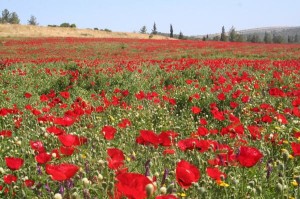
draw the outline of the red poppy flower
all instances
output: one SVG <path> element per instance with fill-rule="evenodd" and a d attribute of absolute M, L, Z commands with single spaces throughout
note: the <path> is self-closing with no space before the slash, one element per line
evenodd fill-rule
<path fill-rule="evenodd" d="M 17 179 L 17 176 L 11 174 L 7 174 L 9 175 L 6 175 L 3 177 L 4 183 L 9 184 L 10 184 L 17 181 L 18 177 Z"/>
<path fill-rule="evenodd" d="M 59 118 L 55 118 L 53 122 L 55 124 L 63 126 L 69 126 L 73 125 L 73 124 L 75 121 L 76 120 L 70 117 L 66 116 L 65 117 Z"/>
<path fill-rule="evenodd" d="M 251 125 L 247 127 L 251 135 L 251 138 L 254 140 L 261 139 L 261 128 L 257 126 Z"/>
<path fill-rule="evenodd" d="M 35 156 L 35 160 L 40 164 L 44 164 L 50 161 L 51 161 L 51 156 L 52 158 L 51 154 L 45 153 L 47 152 L 42 152 Z"/>
<path fill-rule="evenodd" d="M 10 157 L 6 157 L 5 159 L 7 167 L 12 170 L 17 170 L 21 168 L 24 163 L 24 160 L 21 158 Z"/>
<path fill-rule="evenodd" d="M 167 147 L 165 146 L 171 146 L 174 142 L 174 138 L 178 136 L 178 133 L 171 131 L 165 131 L 161 132 L 158 136 L 160 145 Z"/>
<path fill-rule="evenodd" d="M 182 140 L 181 140 L 177 143 L 177 147 L 178 146 L 180 150 L 184 151 L 189 150 L 197 149 L 201 150 L 201 146 L 199 144 L 199 140 L 197 139 L 190 138 Z"/>
<path fill-rule="evenodd" d="M 32 96 L 33 95 L 27 92 L 25 94 L 24 92 L 24 97 L 27 98 L 31 98 Z"/>
<path fill-rule="evenodd" d="M 148 130 L 140 130 L 140 137 L 139 135 L 136 139 L 136 141 L 138 144 L 147 145 L 151 144 L 155 146 L 156 148 L 160 142 L 158 135 L 153 132 L 154 131 Z"/>
<path fill-rule="evenodd" d="M 207 125 L 207 120 L 205 118 L 201 118 L 199 121 L 201 125 Z"/>
<path fill-rule="evenodd" d="M 28 187 L 32 187 L 34 185 L 35 181 L 33 180 L 28 179 L 24 181 L 25 186 Z"/>
<path fill-rule="evenodd" d="M 64 164 L 55 165 L 47 164 L 45 168 L 47 173 L 47 174 L 51 175 L 51 178 L 56 181 L 62 181 L 67 180 L 71 178 L 76 174 L 79 169 L 78 165 L 77 167 L 76 165 L 63 163 Z"/>
<path fill-rule="evenodd" d="M 176 171 L 176 178 L 177 182 L 181 187 L 185 189 L 189 188 L 192 184 L 193 182 L 197 182 L 198 181 L 200 177 L 200 173 L 199 169 L 195 166 L 184 160 L 181 160 L 178 164 L 177 162 Z"/>
<path fill-rule="evenodd" d="M 220 111 L 216 110 L 212 110 L 211 112 L 214 118 L 220 121 L 221 121 L 225 120 L 224 113 Z"/>
<path fill-rule="evenodd" d="M 62 135 L 58 136 L 58 138 L 63 145 L 68 147 L 75 146 L 79 146 L 87 142 L 87 138 L 85 137 L 80 137 L 76 135 L 66 134 L 64 135 Z"/>
<path fill-rule="evenodd" d="M 125 128 L 131 126 L 131 123 L 129 119 L 125 118 L 126 119 L 122 119 L 122 121 L 117 125 L 121 128 Z"/>
<path fill-rule="evenodd" d="M 0 131 L 0 136 L 7 137 L 11 137 L 12 136 L 12 132 L 9 130 L 4 130 Z"/>
<path fill-rule="evenodd" d="M 152 183 L 150 179 L 147 177 L 141 174 L 135 173 L 122 173 L 118 175 L 117 176 L 116 178 L 117 182 L 116 187 L 118 195 L 125 196 L 132 199 L 143 199 L 147 198 L 146 189 L 146 185 L 147 185 Z"/>
<path fill-rule="evenodd" d="M 60 94 L 63 98 L 67 99 L 70 98 L 70 93 L 66 91 L 62 92 L 60 92 Z"/>
<path fill-rule="evenodd" d="M 55 135 L 59 135 L 67 133 L 62 129 L 59 128 L 55 126 L 50 126 L 52 127 L 49 127 L 45 130 L 49 133 L 53 133 Z"/>
<path fill-rule="evenodd" d="M 194 114 L 198 114 L 202 111 L 201 110 L 199 107 L 195 106 L 194 105 L 191 109 L 192 113 Z"/>
<path fill-rule="evenodd" d="M 296 156 L 300 156 L 300 144 L 298 143 L 292 142 L 291 145 L 293 151 L 293 155 Z"/>
<path fill-rule="evenodd" d="M 59 150 L 57 149 L 53 149 L 51 152 L 52 155 L 56 155 L 55 156 L 56 159 L 60 159 L 60 157 Z"/>
<path fill-rule="evenodd" d="M 108 167 L 112 169 L 117 169 L 123 166 L 124 164 L 125 157 L 122 150 L 115 148 L 109 148 L 108 150 L 107 148 L 107 153 L 109 157 L 107 160 L 108 160 Z"/>
<path fill-rule="evenodd" d="M 205 136 L 208 135 L 209 132 L 207 128 L 203 127 L 198 127 L 197 131 L 197 135 L 201 136 Z"/>
<path fill-rule="evenodd" d="M 30 140 L 30 145 L 32 149 L 40 153 L 43 152 L 45 152 L 45 149 L 42 142 L 40 141 L 34 141 Z"/>
<path fill-rule="evenodd" d="M 70 147 L 64 146 L 60 146 L 60 150 L 61 154 L 68 156 L 70 156 L 74 153 L 75 149 L 76 148 L 72 146 Z"/>
<path fill-rule="evenodd" d="M 171 155 L 176 153 L 177 152 L 173 149 L 166 149 L 163 151 L 163 155 Z"/>
<path fill-rule="evenodd" d="M 225 174 L 218 169 L 219 168 L 208 167 L 206 170 L 207 175 L 213 179 L 216 180 L 221 180 L 221 177 L 222 175 L 225 179 L 226 175 L 227 174 Z"/>
<path fill-rule="evenodd" d="M 102 130 L 101 131 L 104 136 L 104 137 L 106 140 L 110 140 L 114 139 L 115 134 L 117 131 L 118 130 L 111 126 L 103 126 Z"/>
<path fill-rule="evenodd" d="M 277 114 L 277 116 L 276 117 L 279 122 L 283 124 L 288 124 L 288 122 L 286 118 L 283 114 Z"/>
<path fill-rule="evenodd" d="M 239 152 L 237 156 L 237 159 L 240 164 L 245 167 L 251 167 L 255 165 L 263 156 L 261 152 L 257 149 L 253 147 L 241 146 Z"/>
<path fill-rule="evenodd" d="M 250 97 L 246 95 L 242 97 L 241 100 L 243 103 L 246 103 L 250 101 Z"/>
<path fill-rule="evenodd" d="M 224 101 L 226 98 L 224 93 L 219 93 L 221 94 L 218 94 L 217 98 L 221 101 Z"/>

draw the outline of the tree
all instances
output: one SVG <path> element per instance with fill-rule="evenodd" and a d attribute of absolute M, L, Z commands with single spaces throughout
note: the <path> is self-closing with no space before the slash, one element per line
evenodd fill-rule
<path fill-rule="evenodd" d="M 273 34 L 273 40 L 272 38 L 273 43 L 283 43 L 284 39 L 281 35 L 279 35 Z"/>
<path fill-rule="evenodd" d="M 1 23 L 9 23 L 10 13 L 7 9 L 4 9 L 2 12 Z"/>
<path fill-rule="evenodd" d="M 265 32 L 264 39 L 264 43 L 272 43 L 272 37 L 270 33 Z"/>
<path fill-rule="evenodd" d="M 260 41 L 260 39 L 258 35 L 254 34 L 251 36 L 251 42 L 254 43 L 259 43 Z"/>
<path fill-rule="evenodd" d="M 28 21 L 28 25 L 33 25 L 34 26 L 38 25 L 37 20 L 35 16 L 31 15 L 30 19 Z"/>
<path fill-rule="evenodd" d="M 20 20 L 16 12 L 14 12 L 10 14 L 8 22 L 12 24 L 19 24 L 20 22 Z"/>
<path fill-rule="evenodd" d="M 288 43 L 293 43 L 294 41 L 293 36 L 289 35 L 288 36 Z"/>
<path fill-rule="evenodd" d="M 147 29 L 146 26 L 142 26 L 141 30 L 140 28 L 140 33 L 145 34 L 147 33 Z"/>
<path fill-rule="evenodd" d="M 299 35 L 297 33 L 294 38 L 294 43 L 299 43 Z"/>
<path fill-rule="evenodd" d="M 225 30 L 225 28 L 226 27 L 222 26 L 222 30 L 221 34 L 220 41 L 227 41 Z"/>
<path fill-rule="evenodd" d="M 236 41 L 239 42 L 244 42 L 245 40 L 244 36 L 241 34 L 237 34 Z"/>
<path fill-rule="evenodd" d="M 158 33 L 157 30 L 156 23 L 154 21 L 153 29 L 152 30 L 152 34 L 155 35 Z"/>
<path fill-rule="evenodd" d="M 182 32 L 180 31 L 178 38 L 179 39 L 184 39 L 184 36 Z"/>
<path fill-rule="evenodd" d="M 173 38 L 173 28 L 171 23 L 170 26 L 170 38 Z"/>
<path fill-rule="evenodd" d="M 234 27 L 232 27 L 229 32 L 229 40 L 230 42 L 234 42 L 237 41 L 237 34 Z"/>
<path fill-rule="evenodd" d="M 220 36 L 218 35 L 216 36 L 214 36 L 212 40 L 215 41 L 219 41 L 220 40 Z"/>

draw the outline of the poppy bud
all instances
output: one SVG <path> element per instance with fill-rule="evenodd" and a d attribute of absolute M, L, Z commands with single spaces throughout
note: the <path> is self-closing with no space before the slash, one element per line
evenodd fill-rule
<path fill-rule="evenodd" d="M 54 195 L 54 199 L 62 199 L 63 198 L 61 194 L 59 193 L 57 193 Z"/>
<path fill-rule="evenodd" d="M 91 183 L 87 178 L 83 178 L 82 181 L 85 187 L 86 186 L 87 186 L 91 184 Z"/>
<path fill-rule="evenodd" d="M 261 195 L 262 191 L 262 187 L 261 186 L 257 186 L 259 187 L 256 187 L 256 191 L 258 195 Z"/>
<path fill-rule="evenodd" d="M 72 199 L 79 199 L 79 196 L 77 192 L 73 192 L 75 193 L 72 193 L 71 198 Z"/>
<path fill-rule="evenodd" d="M 164 195 L 167 193 L 167 188 L 165 187 L 161 187 L 160 189 L 160 193 Z"/>
<path fill-rule="evenodd" d="M 255 182 L 254 181 L 250 181 L 249 184 L 249 186 L 253 188 L 255 184 Z"/>
<path fill-rule="evenodd" d="M 282 184 L 278 183 L 277 182 L 276 189 L 278 192 L 282 192 L 283 191 L 283 187 Z"/>
<path fill-rule="evenodd" d="M 151 197 L 151 195 L 152 195 L 154 191 L 154 187 L 152 183 L 146 185 L 146 189 L 147 197 Z"/>
<path fill-rule="evenodd" d="M 204 194 L 206 191 L 207 190 L 203 187 L 199 187 L 198 189 L 200 193 Z"/>
<path fill-rule="evenodd" d="M 285 180 L 281 177 L 279 177 L 278 180 L 279 183 L 284 184 L 285 184 L 284 181 Z"/>

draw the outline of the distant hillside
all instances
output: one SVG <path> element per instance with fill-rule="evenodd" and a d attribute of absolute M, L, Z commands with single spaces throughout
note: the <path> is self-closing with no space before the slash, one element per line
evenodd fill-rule
<path fill-rule="evenodd" d="M 0 37 L 83 37 L 106 38 L 128 38 L 147 39 L 149 38 L 148 34 L 133 33 L 121 32 L 113 32 L 97 30 L 87 29 L 70 28 L 60 27 L 48 27 L 36 26 L 26 25 L 6 24 L 0 24 Z M 150 37 L 153 39 L 170 39 L 170 38 L 158 35 L 154 35 L 156 36 Z"/>
<path fill-rule="evenodd" d="M 248 36 L 252 36 L 254 35 L 258 36 L 262 42 L 265 35 L 265 33 L 269 33 L 269 34 L 283 37 L 285 43 L 286 42 L 287 42 L 289 36 L 291 37 L 295 37 L 297 34 L 300 39 L 300 26 L 296 26 L 298 27 L 269 27 L 255 28 L 243 30 L 236 30 L 237 33 L 241 35 L 246 39 Z M 217 36 L 220 36 L 221 33 L 217 33 L 213 34 L 208 34 L 208 38 L 211 39 L 212 39 Z M 202 39 L 203 37 L 207 37 L 207 35 L 199 35 L 194 37 L 197 39 Z M 227 32 L 227 36 L 229 33 L 230 32 Z M 229 31 L 229 29 L 226 30 Z"/>
<path fill-rule="evenodd" d="M 271 27 L 259 28 L 236 31 L 240 34 L 245 35 L 251 35 L 255 34 L 259 36 L 262 40 L 265 34 L 265 33 L 269 33 L 272 35 L 279 35 L 283 37 L 283 38 L 287 40 L 288 36 L 292 36 L 293 37 L 297 35 L 297 33 L 299 37 L 300 35 L 300 26 L 298 27 Z"/>

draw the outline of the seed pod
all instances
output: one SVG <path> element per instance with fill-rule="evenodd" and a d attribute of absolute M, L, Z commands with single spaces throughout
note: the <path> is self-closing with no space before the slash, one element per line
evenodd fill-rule
<path fill-rule="evenodd" d="M 278 192 L 282 192 L 283 191 L 283 187 L 282 184 L 278 183 L 277 182 L 276 189 Z"/>

